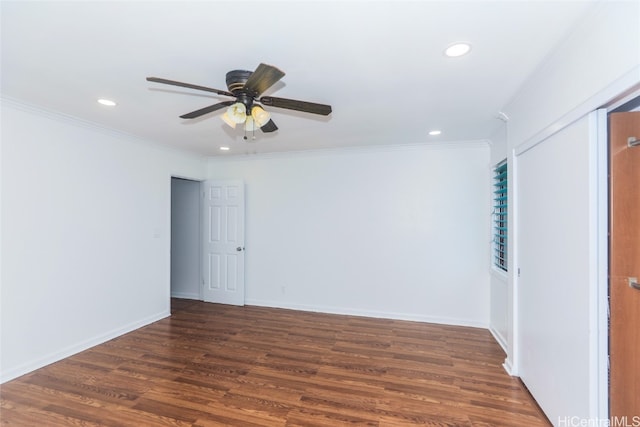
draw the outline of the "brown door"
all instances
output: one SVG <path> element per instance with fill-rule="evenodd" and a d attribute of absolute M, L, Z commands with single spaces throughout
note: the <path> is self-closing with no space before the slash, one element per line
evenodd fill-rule
<path fill-rule="evenodd" d="M 612 417 L 627 417 L 628 423 L 640 416 L 640 286 L 638 282 L 640 278 L 640 146 L 629 146 L 629 141 L 636 137 L 640 142 L 640 112 L 612 113 L 609 118 L 610 132 L 610 312 L 610 412 Z"/>

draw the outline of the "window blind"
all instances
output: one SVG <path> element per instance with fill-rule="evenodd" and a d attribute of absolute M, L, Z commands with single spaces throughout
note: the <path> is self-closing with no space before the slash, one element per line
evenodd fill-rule
<path fill-rule="evenodd" d="M 493 260 L 495 266 L 503 271 L 507 271 L 507 258 L 508 220 L 507 218 L 508 196 L 507 165 L 506 160 L 499 164 L 494 168 L 493 187 L 494 200 L 493 221 Z"/>

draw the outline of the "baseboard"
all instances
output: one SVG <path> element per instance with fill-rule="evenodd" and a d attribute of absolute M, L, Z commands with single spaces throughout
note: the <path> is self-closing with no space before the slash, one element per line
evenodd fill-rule
<path fill-rule="evenodd" d="M 489 330 L 498 344 L 500 345 L 507 356 L 502 366 L 509 375 L 512 376 L 517 377 L 517 373 L 514 370 L 511 361 L 509 357 L 509 351 L 507 350 L 507 346 L 506 339 L 492 327 L 489 327 Z"/>
<path fill-rule="evenodd" d="M 188 293 L 178 292 L 171 292 L 171 297 L 174 298 L 184 299 L 199 300 L 201 299 L 199 294 Z"/>
<path fill-rule="evenodd" d="M 511 361 L 509 358 L 506 358 L 502 366 L 505 370 L 510 376 L 517 377 L 517 372 L 514 371 Z"/>
<path fill-rule="evenodd" d="M 439 324 L 480 328 L 488 329 L 488 323 L 476 321 L 472 319 L 452 318 L 448 318 L 436 316 L 427 316 L 419 314 L 405 313 L 388 312 L 365 310 L 350 308 L 311 305 L 290 303 L 286 303 L 279 301 L 271 301 L 255 299 L 247 299 L 244 304 L 248 305 L 288 309 L 294 310 L 325 313 L 377 318 L 381 318 Z"/>
<path fill-rule="evenodd" d="M 162 319 L 170 316 L 170 311 L 163 311 L 163 312 L 153 315 L 108 332 L 97 337 L 92 338 L 31 361 L 26 362 L 17 366 L 0 373 L 0 384 L 1 384 L 63 359 L 127 333 Z"/>
<path fill-rule="evenodd" d="M 505 354 L 509 354 L 508 350 L 507 349 L 506 339 L 497 331 L 492 327 L 490 326 L 488 329 L 493 336 L 494 338 L 502 348 L 505 353 Z"/>

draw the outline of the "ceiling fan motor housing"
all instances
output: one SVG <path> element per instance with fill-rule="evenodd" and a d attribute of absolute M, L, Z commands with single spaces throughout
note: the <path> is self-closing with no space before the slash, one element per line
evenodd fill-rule
<path fill-rule="evenodd" d="M 229 91 L 235 95 L 239 95 L 242 91 L 244 87 L 246 82 L 253 72 L 245 70 L 231 70 L 226 75 L 226 83 Z"/>

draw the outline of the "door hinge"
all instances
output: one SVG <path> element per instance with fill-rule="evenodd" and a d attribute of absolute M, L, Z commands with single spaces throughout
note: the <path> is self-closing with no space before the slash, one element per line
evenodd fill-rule
<path fill-rule="evenodd" d="M 520 277 L 521 273 L 520 268 L 517 268 L 517 277 Z"/>

